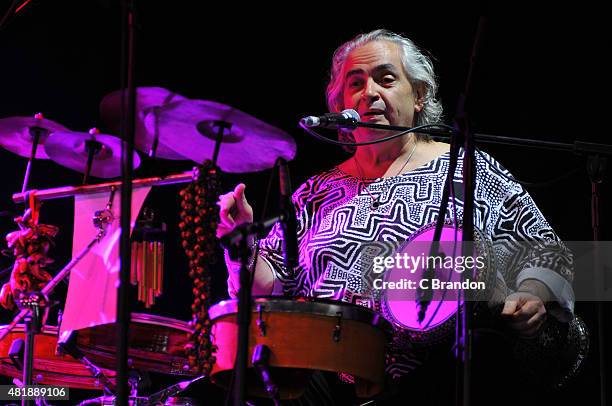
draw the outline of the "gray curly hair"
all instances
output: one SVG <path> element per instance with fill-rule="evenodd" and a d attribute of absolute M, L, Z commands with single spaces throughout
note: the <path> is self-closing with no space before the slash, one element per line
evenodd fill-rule
<path fill-rule="evenodd" d="M 413 88 L 423 90 L 423 108 L 415 117 L 414 126 L 438 123 L 442 120 L 443 110 L 441 103 L 437 98 L 438 87 L 431 59 L 427 56 L 409 39 L 385 29 L 379 29 L 367 33 L 361 34 L 340 46 L 334 53 L 330 75 L 330 80 L 327 86 L 326 94 L 328 109 L 332 112 L 338 112 L 344 109 L 343 102 L 343 93 L 344 81 L 342 75 L 343 66 L 349 54 L 355 49 L 369 42 L 376 41 L 386 41 L 398 44 L 401 50 L 401 58 L 404 71 Z M 340 138 L 347 141 L 355 141 L 350 133 L 340 132 Z M 427 135 L 417 134 L 418 139 L 429 139 Z M 346 149 L 354 152 L 354 146 Z"/>

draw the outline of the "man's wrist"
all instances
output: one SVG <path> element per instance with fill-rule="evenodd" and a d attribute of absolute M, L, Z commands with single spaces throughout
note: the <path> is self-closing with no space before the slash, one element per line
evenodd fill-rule
<path fill-rule="evenodd" d="M 232 259 L 230 255 L 229 250 L 225 249 L 224 250 L 225 261 L 228 269 L 229 274 L 239 274 L 241 265 L 241 261 Z M 248 269 L 251 270 L 256 259 L 256 249 L 258 245 L 258 239 L 254 236 L 249 236 L 248 243 L 249 252 L 250 250 L 249 259 L 247 265 Z"/>
<path fill-rule="evenodd" d="M 550 291 L 546 285 L 542 282 L 538 280 L 534 279 L 525 279 L 518 288 L 518 292 L 522 292 L 531 294 L 540 298 L 543 302 L 547 302 L 551 301 L 552 295 Z"/>

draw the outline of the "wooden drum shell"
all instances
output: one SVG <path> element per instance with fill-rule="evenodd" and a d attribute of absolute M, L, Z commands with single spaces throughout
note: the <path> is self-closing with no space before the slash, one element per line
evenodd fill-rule
<path fill-rule="evenodd" d="M 385 373 L 385 354 L 390 328 L 387 321 L 368 309 L 353 305 L 336 302 L 324 303 L 320 301 L 303 302 L 285 299 L 268 299 L 260 298 L 255 300 L 249 331 L 249 367 L 252 367 L 250 356 L 256 345 L 266 345 L 271 351 L 269 363 L 273 370 L 273 378 L 279 387 L 281 398 L 294 398 L 300 395 L 307 381 L 309 371 L 318 370 L 351 374 L 355 377 L 358 395 L 364 397 L 373 396 L 382 390 Z M 212 377 L 218 383 L 227 384 L 234 365 L 238 327 L 236 320 L 236 301 L 227 301 L 215 306 L 225 306 L 225 311 L 214 306 L 211 310 L 213 344 L 216 348 Z M 249 390 L 251 394 L 264 396 L 263 389 L 250 385 Z M 321 312 L 321 306 L 331 306 Z"/>

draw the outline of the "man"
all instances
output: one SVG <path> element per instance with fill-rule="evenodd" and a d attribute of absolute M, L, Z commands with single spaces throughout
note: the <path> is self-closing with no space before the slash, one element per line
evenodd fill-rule
<path fill-rule="evenodd" d="M 297 213 L 300 262 L 296 270 L 287 270 L 282 266 L 281 235 L 278 225 L 261 242 L 254 275 L 253 295 L 279 294 L 327 298 L 366 306 L 378 311 L 384 310 L 365 283 L 359 249 L 352 251 L 347 247 L 360 247 L 372 241 L 405 241 L 421 227 L 435 221 L 442 193 L 442 183 L 448 168 L 448 145 L 432 141 L 420 134 L 411 133 L 388 142 L 358 147 L 352 157 L 335 167 L 311 178 L 294 193 L 293 200 Z M 385 30 L 377 30 L 359 36 L 341 46 L 334 55 L 327 95 L 329 110 L 335 113 L 351 107 L 359 113 L 362 121 L 408 127 L 440 122 L 442 108 L 436 97 L 437 86 L 431 62 L 410 40 Z M 512 329 L 522 336 L 534 336 L 547 318 L 547 302 L 556 316 L 564 320 L 571 316 L 573 308 L 571 257 L 562 254 L 552 267 L 537 254 L 521 258 L 514 252 L 504 257 L 501 279 L 512 289 L 504 300 L 502 315 Z M 490 156 L 480 153 L 477 157 L 475 226 L 494 242 L 502 240 L 512 242 L 542 240 L 557 243 L 558 239 L 525 190 Z M 253 212 L 245 196 L 245 184 L 240 184 L 231 192 L 220 197 L 220 223 L 216 234 L 223 236 L 239 224 L 253 221 Z M 415 368 L 409 344 L 407 348 L 395 348 L 406 357 L 389 363 L 387 370 L 390 375 L 400 377 Z M 375 140 L 390 135 L 387 131 L 359 128 L 344 137 L 360 142 Z M 238 264 L 227 258 L 230 294 L 235 296 L 238 285 Z M 449 204 L 448 218 L 461 217 L 463 202 L 458 197 Z M 455 182 L 460 182 L 461 160 L 455 175 Z"/>

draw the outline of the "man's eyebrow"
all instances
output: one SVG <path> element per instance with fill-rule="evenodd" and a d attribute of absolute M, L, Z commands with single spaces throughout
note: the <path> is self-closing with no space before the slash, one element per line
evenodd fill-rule
<path fill-rule="evenodd" d="M 390 71 L 395 74 L 399 73 L 397 67 L 393 64 L 388 63 L 386 64 L 382 64 L 377 66 L 373 69 L 373 73 L 378 73 L 386 71 Z M 362 69 L 360 68 L 358 69 L 354 69 L 347 72 L 345 76 L 345 79 L 350 77 L 354 75 L 358 75 L 366 72 Z"/>
<path fill-rule="evenodd" d="M 389 64 L 383 64 L 379 65 L 374 68 L 374 73 L 378 73 L 386 71 L 389 71 L 397 75 L 398 71 L 397 67 L 393 64 L 387 63 Z"/>
<path fill-rule="evenodd" d="M 362 74 L 366 72 L 362 69 L 354 69 L 349 71 L 348 71 L 345 76 L 345 80 L 346 79 L 352 76 Z"/>

